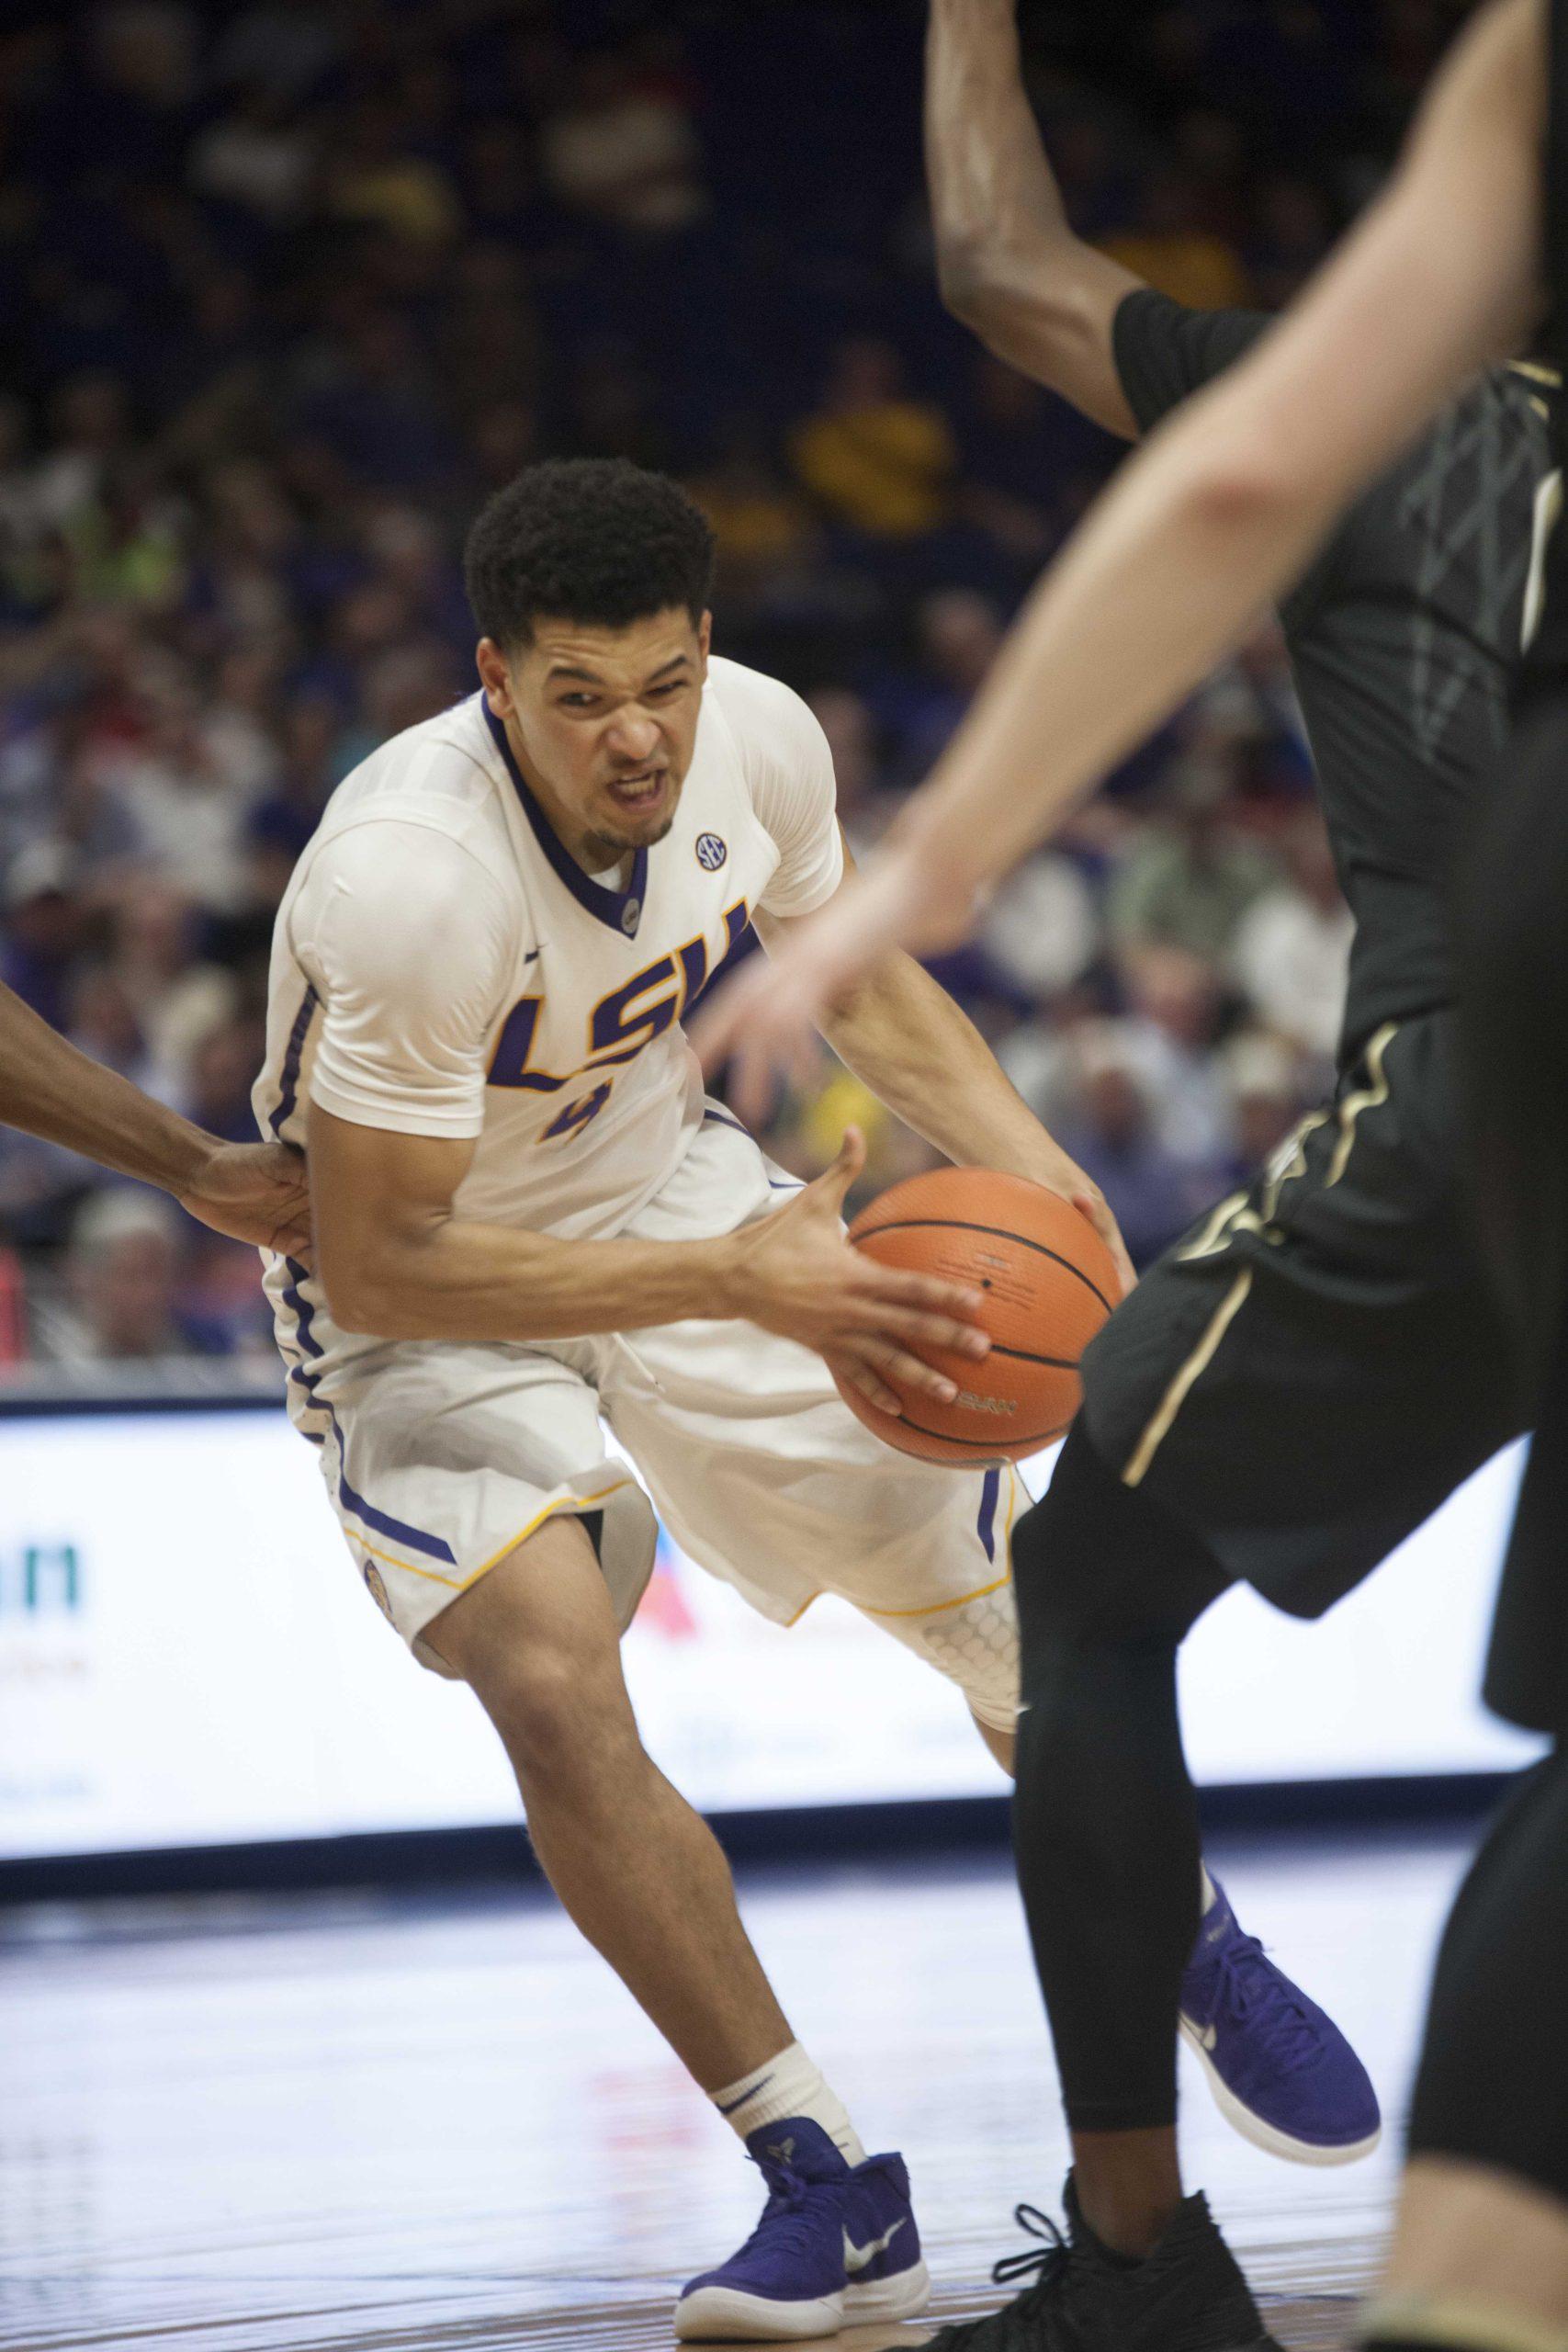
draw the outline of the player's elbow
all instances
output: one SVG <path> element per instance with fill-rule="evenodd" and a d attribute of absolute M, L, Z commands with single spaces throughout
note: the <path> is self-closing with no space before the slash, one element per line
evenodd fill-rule
<path fill-rule="evenodd" d="M 993 238 L 970 232 L 952 232 L 939 239 L 937 253 L 938 285 L 945 309 L 999 356 L 1015 363 L 1021 351 L 1036 354 L 1055 323 L 1049 293 L 1051 272 L 1043 262 L 1024 272 L 1018 269 Z"/>
<path fill-rule="evenodd" d="M 392 1328 L 392 1304 L 386 1291 L 359 1274 L 338 1272 L 330 1275 L 322 1269 L 322 1283 L 329 1312 L 335 1326 L 344 1334 L 393 1340 L 411 1336 Z"/>
<path fill-rule="evenodd" d="M 319 1246 L 319 1273 L 330 1314 L 338 1329 L 351 1336 L 402 1340 L 426 1337 L 415 1310 L 415 1292 L 385 1251 L 340 1246 L 334 1249 L 323 1239 Z"/>
<path fill-rule="evenodd" d="M 1215 444 L 1189 471 L 1182 488 L 1181 502 L 1192 524 L 1204 536 L 1232 539 L 1287 528 L 1310 503 L 1310 483 L 1287 449 L 1264 441 L 1239 437 Z"/>
<path fill-rule="evenodd" d="M 961 322 L 979 332 L 981 320 L 996 300 L 996 284 L 987 238 L 969 231 L 940 230 L 937 238 L 936 265 L 939 291 L 945 309 Z"/>

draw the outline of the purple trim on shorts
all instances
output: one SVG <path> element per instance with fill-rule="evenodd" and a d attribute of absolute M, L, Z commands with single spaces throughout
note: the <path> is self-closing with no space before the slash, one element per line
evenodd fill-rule
<path fill-rule="evenodd" d="M 326 1414 L 339 1446 L 338 1488 L 341 1500 L 368 1526 L 427 1555 L 457 1566 L 456 1555 L 444 1540 L 379 1510 L 358 1494 L 350 1483 L 346 1470 L 346 1439 L 333 1406 L 315 1393 L 319 1375 L 303 1365 L 293 1366 L 289 1377 L 303 1387 L 313 1409 Z M 307 1354 L 319 1359 L 324 1352 L 312 1329 L 315 1306 L 301 1295 L 300 1286 L 308 1278 L 308 1269 L 291 1258 L 285 1261 L 291 1281 L 283 1295 L 284 1303 L 295 1316 L 297 1340 Z"/>
<path fill-rule="evenodd" d="M 327 1405 L 340 1444 L 339 1494 L 347 1507 L 371 1528 L 432 1557 L 456 1566 L 456 1555 L 443 1540 L 377 1510 L 357 1494 L 348 1481 L 343 1457 L 344 1435 L 331 1407 Z"/>
<path fill-rule="evenodd" d="M 985 1474 L 977 1521 L 979 1538 L 988 1561 L 995 1562 L 995 1518 L 999 1494 L 999 1471 L 994 1466 Z"/>

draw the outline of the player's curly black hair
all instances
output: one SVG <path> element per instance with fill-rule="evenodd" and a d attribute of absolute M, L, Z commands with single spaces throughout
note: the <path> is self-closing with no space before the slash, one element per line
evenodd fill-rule
<path fill-rule="evenodd" d="M 715 558 L 714 534 L 708 521 L 675 481 L 623 459 L 547 460 L 530 467 L 487 502 L 469 530 L 465 559 L 467 592 L 479 630 L 508 653 L 531 642 L 536 622 L 543 616 L 614 628 L 681 606 L 697 622 L 709 605 Z"/>

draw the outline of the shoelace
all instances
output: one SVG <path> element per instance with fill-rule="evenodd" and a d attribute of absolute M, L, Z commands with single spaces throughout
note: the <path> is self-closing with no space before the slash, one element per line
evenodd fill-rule
<path fill-rule="evenodd" d="M 1008 2352 L 1009 2346 L 1025 2346 L 1024 2330 L 1065 2288 L 1072 2249 L 1055 2222 L 1031 2204 L 1021 2203 L 1015 2208 L 1014 2221 L 1028 2235 L 1041 2242 L 1036 2247 L 1000 2258 L 992 2267 L 993 2283 L 1006 2286 L 1029 2278 L 1033 2282 L 1000 2311 L 971 2322 L 955 2324 L 934 2339 L 943 2352 Z"/>
<path fill-rule="evenodd" d="M 808 2251 L 813 2233 L 807 2211 L 811 2184 L 789 2166 L 773 2160 L 758 2160 L 770 2193 L 758 2225 L 733 2259 L 739 2260 L 767 2234 L 770 2251 L 795 2255 Z"/>
<path fill-rule="evenodd" d="M 1322 2041 L 1305 2012 L 1286 1988 L 1286 1982 L 1268 1961 L 1260 1939 L 1247 1935 L 1224 1949 L 1217 1957 L 1218 1984 L 1214 2007 L 1242 2025 L 1255 2013 L 1270 2012 L 1273 2023 L 1272 2055 L 1285 2066 L 1304 2067 L 1322 2058 Z"/>
<path fill-rule="evenodd" d="M 993 2267 L 992 2278 L 996 2285 L 1008 2285 L 1035 2274 L 1035 2288 L 1052 2287 L 1065 2271 L 1072 2249 L 1055 2222 L 1029 2203 L 1020 2203 L 1014 2210 L 1016 2226 L 1039 2242 L 1038 2247 L 1000 2258 Z"/>

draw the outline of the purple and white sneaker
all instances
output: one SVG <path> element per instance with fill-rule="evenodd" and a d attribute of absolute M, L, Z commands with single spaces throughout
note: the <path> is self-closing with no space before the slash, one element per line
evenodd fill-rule
<path fill-rule="evenodd" d="M 1381 2138 L 1381 2113 L 1371 2081 L 1340 2029 L 1268 1958 L 1258 1939 L 1244 1934 L 1216 1881 L 1214 1900 L 1205 1915 L 1181 1984 L 1180 2031 L 1202 2064 L 1220 2110 L 1245 2139 L 1284 2160 L 1319 2165 L 1346 2164 L 1371 2153 Z"/>
<path fill-rule="evenodd" d="M 835 2334 L 850 2320 L 898 2319 L 923 2309 L 931 2291 L 909 2197 L 908 2174 L 900 2157 L 877 2155 L 852 2169 L 829 2137 L 807 2118 L 764 2125 L 748 2138 L 748 2150 L 767 2181 L 769 2197 L 756 2231 L 730 2260 L 688 2283 L 675 2312 L 675 2333 L 682 2341 L 796 2342 Z"/>
<path fill-rule="evenodd" d="M 874 2154 L 850 2172 L 844 2222 L 845 2324 L 910 2319 L 927 2308 L 931 2290 L 912 2206 L 908 2171 L 900 2154 Z"/>

